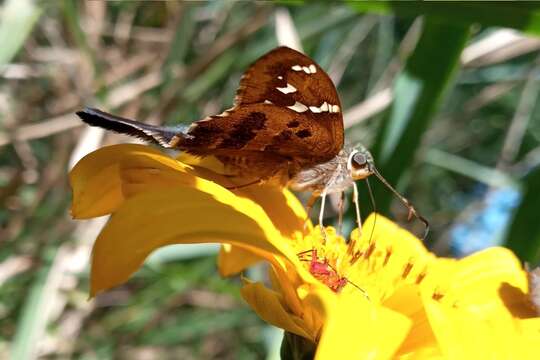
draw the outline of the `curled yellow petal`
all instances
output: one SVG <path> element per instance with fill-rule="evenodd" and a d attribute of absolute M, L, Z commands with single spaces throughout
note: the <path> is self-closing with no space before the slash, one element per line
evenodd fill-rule
<path fill-rule="evenodd" d="M 74 218 L 85 219 L 105 215 L 111 213 L 122 203 L 123 199 L 120 176 L 118 167 L 119 161 L 127 155 L 135 153 L 159 153 L 158 151 L 144 145 L 126 144 L 104 147 L 89 154 L 79 161 L 71 171 L 69 175 L 70 182 L 73 192 L 73 200 L 71 212 Z"/>
<path fill-rule="evenodd" d="M 262 319 L 271 324 L 287 331 L 311 340 L 315 340 L 314 335 L 310 332 L 308 327 L 304 324 L 303 319 L 289 311 L 284 304 L 280 294 L 274 291 L 268 289 L 263 285 L 259 283 L 246 283 L 241 290 L 242 297 Z"/>
<path fill-rule="evenodd" d="M 123 157 L 120 166 L 124 193 L 128 196 L 138 192 L 147 191 L 149 187 L 156 186 L 195 185 L 198 179 L 199 189 L 210 193 L 214 192 L 217 186 L 230 187 L 235 185 L 231 180 L 222 175 L 205 168 L 190 166 L 159 153 L 134 153 Z M 250 199 L 260 205 L 283 236 L 291 237 L 296 233 L 302 233 L 305 220 L 307 216 L 302 205 L 292 193 L 285 189 L 269 185 L 254 185 L 232 190 L 233 193 L 240 197 Z M 193 162 L 192 157 L 182 155 L 181 159 L 187 159 Z"/>
<path fill-rule="evenodd" d="M 239 199 L 226 190 L 210 194 L 191 187 L 176 187 L 171 189 L 147 191 L 127 199 L 111 218 L 100 234 L 94 246 L 93 253 L 91 279 L 91 294 L 113 287 L 126 281 L 132 273 L 136 271 L 150 252 L 161 246 L 179 243 L 198 243 L 217 242 L 228 243 L 245 248 L 260 256 L 273 261 L 271 254 L 282 254 L 290 252 L 280 235 L 260 207 L 248 199 Z"/>
<path fill-rule="evenodd" d="M 238 273 L 262 259 L 251 251 L 246 250 L 242 248 L 228 244 L 224 244 L 221 248 L 218 257 L 218 268 L 221 275 L 227 277 Z"/>

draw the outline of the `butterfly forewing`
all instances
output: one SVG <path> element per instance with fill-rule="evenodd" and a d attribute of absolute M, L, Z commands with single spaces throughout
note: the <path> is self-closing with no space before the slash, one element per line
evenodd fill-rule
<path fill-rule="evenodd" d="M 311 121 L 305 116 L 289 109 L 270 104 L 256 103 L 240 106 L 227 112 L 226 116 L 213 116 L 207 120 L 198 122 L 188 133 L 192 136 L 183 141 L 183 146 L 190 148 L 192 152 L 202 155 L 215 154 L 238 154 L 255 151 L 280 155 L 288 160 L 303 158 L 309 158 L 319 162 L 323 161 L 328 154 L 333 153 L 335 145 L 324 123 L 319 121 Z"/>
<path fill-rule="evenodd" d="M 294 50 L 284 47 L 280 47 L 268 53 L 258 60 L 247 70 L 242 78 L 233 108 L 220 115 L 211 117 L 195 123 L 190 129 L 188 138 L 179 145 L 189 151 L 203 155 L 208 154 L 232 154 L 249 156 L 251 152 L 263 152 L 269 156 L 280 156 L 283 162 L 294 162 L 302 169 L 333 158 L 343 148 L 343 123 L 340 102 L 335 88 L 327 74 L 310 58 Z"/>

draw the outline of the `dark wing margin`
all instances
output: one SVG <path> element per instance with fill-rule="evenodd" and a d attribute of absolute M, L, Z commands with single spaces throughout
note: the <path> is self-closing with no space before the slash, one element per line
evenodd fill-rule
<path fill-rule="evenodd" d="M 93 108 L 86 107 L 85 109 L 76 113 L 83 121 L 89 125 L 99 127 L 119 133 L 139 138 L 145 141 L 159 145 L 166 148 L 170 148 L 174 146 L 179 139 L 184 136 L 179 130 L 145 124 L 137 121 L 124 118 Z"/>

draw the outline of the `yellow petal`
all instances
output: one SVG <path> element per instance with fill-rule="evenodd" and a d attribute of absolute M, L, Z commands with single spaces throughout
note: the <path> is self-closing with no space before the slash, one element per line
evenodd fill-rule
<path fill-rule="evenodd" d="M 105 147 L 91 153 L 86 156 L 78 162 L 69 174 L 70 182 L 73 192 L 73 197 L 72 214 L 74 218 L 90 218 L 105 215 L 111 213 L 122 203 L 123 199 L 120 184 L 120 179 L 118 169 L 118 163 L 125 155 L 136 153 L 159 153 L 148 146 L 131 144 L 123 144 Z"/>
<path fill-rule="evenodd" d="M 446 263 L 442 263 L 442 268 L 437 264 L 431 267 L 431 274 L 438 284 L 440 292 L 444 295 L 443 300 L 448 303 L 454 303 L 461 307 L 468 307 L 477 312 L 485 314 L 493 307 L 498 309 L 498 305 L 504 305 L 514 316 L 525 317 L 535 317 L 534 309 L 530 305 L 527 294 L 528 288 L 526 272 L 522 268 L 520 262 L 510 250 L 500 247 L 493 247 L 474 254 L 455 262 L 450 266 Z"/>
<path fill-rule="evenodd" d="M 523 340 L 523 347 L 524 359 L 538 359 L 540 351 L 538 344 L 540 344 L 540 317 L 530 319 L 518 320 L 518 324 L 521 336 Z"/>
<path fill-rule="evenodd" d="M 286 189 L 281 189 L 277 186 L 268 184 L 270 185 L 254 185 L 240 188 L 234 191 L 238 196 L 247 197 L 253 200 L 263 207 L 278 229 L 282 232 L 284 236 L 291 236 L 296 231 L 303 232 L 303 228 L 304 222 L 307 217 L 304 207 L 295 195 Z M 214 157 L 210 156 L 202 158 L 193 156 L 188 154 L 181 154 L 177 159 L 191 165 L 198 171 L 200 176 L 207 178 L 225 186 L 241 185 L 238 179 L 234 184 L 229 177 L 227 178 L 218 174 L 228 174 L 222 163 Z M 205 170 L 212 170 L 212 173 L 205 172 Z"/>
<path fill-rule="evenodd" d="M 414 351 L 405 354 L 401 354 L 401 349 L 400 354 L 396 357 L 400 360 L 441 360 L 446 359 L 441 353 L 439 347 L 437 346 L 428 347 L 423 347 L 415 348 Z M 411 332 L 415 330 L 411 330 Z"/>
<path fill-rule="evenodd" d="M 147 191 L 149 186 L 174 186 L 180 184 L 195 185 L 197 179 L 207 179 L 206 184 L 213 184 L 209 187 L 202 187 L 203 181 L 198 185 L 201 190 L 212 193 L 218 184 L 224 187 L 230 187 L 236 185 L 229 179 L 206 168 L 188 166 L 176 160 L 160 154 L 141 153 L 123 157 L 121 165 L 121 173 L 124 186 L 123 190 L 126 196 L 143 191 Z M 284 236 L 291 237 L 296 233 L 302 233 L 306 214 L 302 205 L 294 195 L 287 190 L 272 185 L 252 185 L 231 191 L 240 197 L 251 199 L 262 207 L 277 228 Z M 183 158 L 193 161 L 190 157 L 183 156 Z"/>
<path fill-rule="evenodd" d="M 407 354 L 411 356 L 421 348 L 429 349 L 430 352 L 438 349 L 435 337 L 425 311 L 419 287 L 414 285 L 409 285 L 401 287 L 391 297 L 384 301 L 383 306 L 406 316 L 412 320 L 412 327 L 407 337 L 402 344 L 398 352 L 400 355 Z"/>
<path fill-rule="evenodd" d="M 123 158 L 120 165 L 122 182 L 122 190 L 126 197 L 156 189 L 165 188 L 172 188 L 182 185 L 195 186 L 200 190 L 211 194 L 222 193 L 228 193 L 232 196 L 230 192 L 218 184 L 229 185 L 233 184 L 228 179 L 207 169 L 188 166 L 178 161 L 161 154 L 153 154 L 135 153 Z M 287 190 L 267 185 L 261 186 L 251 186 L 234 190 L 235 196 L 255 201 L 264 211 L 281 234 L 289 238 L 295 236 L 303 231 L 305 212 L 301 204 L 295 196 Z M 221 251 L 218 263 L 221 275 L 227 276 L 241 271 L 258 260 L 253 254 L 246 254 L 245 250 L 239 249 L 235 251 Z"/>
<path fill-rule="evenodd" d="M 234 192 L 239 196 L 249 198 L 261 206 L 266 212 L 276 228 L 281 232 L 283 236 L 290 238 L 298 234 L 304 233 L 304 223 L 307 217 L 304 207 L 296 197 L 290 191 L 271 185 L 260 185 L 258 186 L 250 186 Z"/>
<path fill-rule="evenodd" d="M 278 258 L 276 261 L 277 263 L 270 267 L 268 273 L 273 289 L 279 292 L 283 297 L 284 301 L 292 312 L 296 314 L 302 314 L 304 310 L 301 300 L 297 291 L 299 286 L 304 285 L 303 279 L 299 276 L 298 272 L 301 268 L 294 267 L 294 265 L 289 262 Z"/>
<path fill-rule="evenodd" d="M 372 213 L 366 220 L 362 227 L 362 234 L 356 245 L 361 248 L 366 248 L 372 243 L 376 243 L 377 247 L 384 249 L 391 247 L 394 251 L 391 253 L 404 258 L 421 258 L 429 254 L 423 243 L 414 235 L 387 218 L 379 214 Z M 357 229 L 351 237 L 357 239 Z"/>
<path fill-rule="evenodd" d="M 147 191 L 127 199 L 111 218 L 97 239 L 93 251 L 91 282 L 91 294 L 113 287 L 126 281 L 132 273 L 136 271 L 150 252 L 161 246 L 179 243 L 194 243 L 217 242 L 228 243 L 248 249 L 258 255 L 274 261 L 272 254 L 284 254 L 288 258 L 294 255 L 266 215 L 258 205 L 249 200 L 236 197 L 224 189 L 210 195 L 195 188 L 178 186 L 170 189 Z"/>
<path fill-rule="evenodd" d="M 351 238 L 354 243 L 354 252 L 358 253 L 360 257 L 354 264 L 347 273 L 349 280 L 365 289 L 373 299 L 382 301 L 400 287 L 409 284 L 415 284 L 426 275 L 426 270 L 428 266 L 435 258 L 416 237 L 380 214 L 369 216 L 362 228 L 361 238 L 357 238 L 357 233 L 353 232 Z"/>
<path fill-rule="evenodd" d="M 72 181 L 72 187 L 74 190 L 71 210 L 71 214 L 74 219 L 87 219 L 105 215 L 113 212 L 124 200 L 121 189 L 121 183 L 117 164 L 112 164 L 103 168 L 93 176 L 83 188 L 77 187 L 77 180 Z M 76 192 L 74 189 L 81 190 Z"/>
<path fill-rule="evenodd" d="M 433 300 L 428 293 L 423 296 L 427 314 L 436 337 L 437 337 L 440 348 L 445 357 L 451 359 L 522 359 L 516 354 L 520 350 L 516 343 L 517 339 L 514 320 L 502 311 L 496 316 L 481 317 L 481 314 Z"/>
<path fill-rule="evenodd" d="M 210 181 L 200 179 L 190 166 L 177 161 L 163 154 L 157 153 L 129 153 L 120 160 L 119 167 L 120 175 L 122 183 L 122 190 L 125 197 L 129 197 L 155 189 L 174 188 L 180 186 L 198 187 L 199 190 L 209 193 L 224 190 L 218 185 Z"/>
<path fill-rule="evenodd" d="M 284 303 L 280 294 L 274 291 L 268 289 L 259 283 L 247 283 L 242 287 L 241 292 L 243 298 L 262 319 L 271 324 L 287 331 L 311 340 L 315 342 L 315 334 L 311 333 L 310 329 L 306 328 L 303 320 L 298 316 L 290 312 Z"/>
<path fill-rule="evenodd" d="M 253 186 L 237 191 L 239 196 L 251 199 L 261 206 L 268 215 L 276 228 L 286 238 L 292 238 L 296 236 L 301 236 L 303 229 L 306 214 L 304 208 L 295 196 L 287 190 L 265 185 L 263 186 Z M 219 254 L 218 263 L 219 271 L 222 276 L 230 276 L 241 271 L 257 262 L 260 258 L 248 253 L 244 250 L 232 246 L 230 249 L 222 249 Z"/>
<path fill-rule="evenodd" d="M 218 268 L 221 276 L 231 276 L 238 273 L 257 262 L 263 260 L 251 251 L 246 250 L 240 247 L 229 245 L 231 244 L 224 244 L 221 248 L 218 257 Z"/>
<path fill-rule="evenodd" d="M 326 322 L 316 355 L 316 360 L 345 359 L 390 359 L 396 352 L 407 335 L 411 324 L 409 318 L 385 308 L 376 306 L 362 295 L 352 296 L 348 293 L 340 295 L 336 304 L 329 309 Z"/>

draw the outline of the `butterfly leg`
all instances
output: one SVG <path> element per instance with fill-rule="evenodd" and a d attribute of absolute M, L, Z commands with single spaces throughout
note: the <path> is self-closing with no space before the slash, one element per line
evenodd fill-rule
<path fill-rule="evenodd" d="M 323 220 L 325 207 L 326 201 L 327 190 L 325 188 L 321 194 L 321 205 L 319 215 L 319 225 L 324 241 L 326 241 L 326 231 L 324 227 Z"/>
<path fill-rule="evenodd" d="M 358 228 L 358 235 L 360 236 L 362 232 L 362 227 L 360 210 L 359 205 L 359 197 L 358 188 L 356 182 L 353 182 L 353 201 L 355 208 L 356 216 L 356 220 Z"/>
<path fill-rule="evenodd" d="M 346 192 L 342 191 L 339 196 L 338 207 L 338 216 L 337 233 L 340 234 L 342 233 L 343 217 L 345 201 L 345 193 Z"/>

